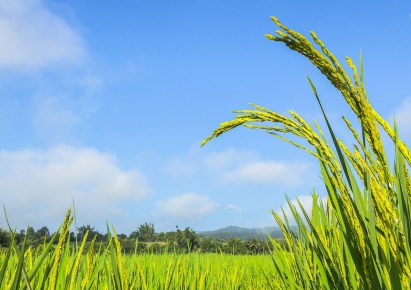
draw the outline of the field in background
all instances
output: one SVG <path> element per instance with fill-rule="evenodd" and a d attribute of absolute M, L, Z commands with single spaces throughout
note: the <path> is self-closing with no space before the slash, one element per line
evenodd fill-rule
<path fill-rule="evenodd" d="M 99 248 L 98 244 L 93 243 L 87 252 L 83 252 L 84 244 L 74 247 L 63 238 L 57 247 L 46 245 L 39 249 L 35 250 L 30 247 L 24 250 L 24 245 L 8 250 L 4 249 L 0 255 L 1 270 L 0 275 L 0 289 L 45 289 L 266 289 L 275 288 L 274 284 L 276 280 L 272 275 L 275 266 L 270 255 L 233 255 L 202 253 L 176 254 L 172 253 L 133 255 L 123 255 L 121 247 L 115 235 L 106 248 Z"/>

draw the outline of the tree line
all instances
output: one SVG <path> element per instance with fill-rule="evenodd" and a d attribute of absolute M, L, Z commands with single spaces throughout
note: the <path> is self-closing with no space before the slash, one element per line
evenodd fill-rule
<path fill-rule="evenodd" d="M 117 237 L 125 254 L 142 254 L 149 253 L 160 254 L 166 252 L 186 253 L 191 252 L 232 254 L 236 255 L 265 254 L 269 253 L 271 248 L 271 243 L 254 238 L 247 240 L 242 240 L 238 238 L 231 238 L 227 240 L 213 238 L 208 236 L 201 236 L 188 227 L 181 231 L 177 226 L 176 231 L 163 232 L 157 233 L 153 223 L 145 223 L 140 225 L 137 229 L 128 235 L 124 234 L 117 234 Z M 51 233 L 48 228 L 45 226 L 36 230 L 32 227 L 16 232 L 14 236 L 15 242 L 20 245 L 25 238 L 28 245 L 34 247 L 40 247 L 51 240 L 52 236 L 60 233 Z M 87 247 L 95 237 L 98 246 L 97 248 L 107 246 L 109 238 L 108 234 L 102 234 L 93 227 L 89 225 L 84 225 L 76 228 L 76 232 L 70 232 L 70 242 L 74 246 L 80 243 L 88 231 Z M 11 232 L 0 228 L 0 247 L 7 248 L 11 240 Z M 54 239 L 56 245 L 59 239 Z"/>

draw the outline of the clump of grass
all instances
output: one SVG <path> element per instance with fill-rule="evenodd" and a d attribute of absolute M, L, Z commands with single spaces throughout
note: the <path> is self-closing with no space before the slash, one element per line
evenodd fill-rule
<path fill-rule="evenodd" d="M 317 158 L 320 164 L 322 178 L 328 194 L 327 203 L 323 204 L 314 193 L 311 217 L 299 203 L 302 214 L 287 200 L 299 229 L 293 232 L 285 215 L 281 217 L 273 212 L 274 217 L 284 233 L 289 251 L 273 240 L 273 261 L 276 268 L 275 274 L 280 277 L 278 289 L 411 289 L 411 279 L 411 221 L 410 208 L 411 181 L 409 173 L 411 162 L 411 154 L 408 148 L 398 135 L 396 124 L 393 129 L 370 104 L 364 85 L 362 58 L 359 71 L 350 58 L 346 57 L 346 63 L 351 70 L 351 76 L 344 69 L 340 62 L 326 47 L 313 31 L 311 34 L 312 41 L 301 34 L 288 28 L 276 18 L 271 18 L 278 27 L 275 35 L 267 34 L 269 40 L 282 43 L 310 60 L 341 94 L 351 110 L 356 115 L 361 131 L 357 132 L 351 122 L 343 116 L 342 117 L 353 138 L 354 145 L 348 146 L 335 136 L 313 82 L 308 78 L 309 84 L 321 109 L 329 135 L 328 139 L 316 121 L 312 126 L 296 112 L 289 111 L 289 117 L 252 104 L 253 109 L 234 111 L 235 119 L 222 123 L 201 145 L 205 144 L 210 140 L 239 126 L 255 129 L 260 129 L 307 152 Z M 394 143 L 395 157 L 394 167 L 390 168 L 381 135 L 384 131 Z M 295 141 L 294 136 L 309 142 L 310 146 L 303 146 L 301 142 Z"/>

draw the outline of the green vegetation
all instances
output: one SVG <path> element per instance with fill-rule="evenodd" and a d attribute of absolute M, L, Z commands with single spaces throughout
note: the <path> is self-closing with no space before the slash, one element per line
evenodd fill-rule
<path fill-rule="evenodd" d="M 189 238 L 172 241 L 178 245 L 186 244 L 190 254 L 180 255 L 168 249 L 160 255 L 124 255 L 118 236 L 107 229 L 107 244 L 98 244 L 93 237 L 86 252 L 85 247 L 93 228 L 82 228 L 82 241 L 73 246 L 70 242 L 70 231 L 71 217 L 69 211 L 60 230 L 38 249 L 28 247 L 27 233 L 17 246 L 16 233 L 11 233 L 9 247 L 3 250 L 0 256 L 0 289 L 240 289 L 411 289 L 411 271 L 411 197 L 411 181 L 409 173 L 411 162 L 411 152 L 398 136 L 395 124 L 393 129 L 371 106 L 364 86 L 362 63 L 358 72 L 351 59 L 346 57 L 346 62 L 353 73 L 351 78 L 336 58 L 315 34 L 311 33 L 314 44 L 302 35 L 286 27 L 273 17 L 272 19 L 279 28 L 276 36 L 267 35 L 268 39 L 281 43 L 309 59 L 341 94 L 357 118 L 360 130 L 355 130 L 351 122 L 343 116 L 344 121 L 352 135 L 354 144 L 351 149 L 335 136 L 313 83 L 307 78 L 323 114 L 328 131 L 326 135 L 318 124 L 311 125 L 295 112 L 290 111 L 291 118 L 255 105 L 249 110 L 235 111 L 235 119 L 221 124 L 202 144 L 239 126 L 262 130 L 307 152 L 317 158 L 321 167 L 321 173 L 328 195 L 326 203 L 321 202 L 317 195 L 313 194 L 313 209 L 310 217 L 300 203 L 301 215 L 289 201 L 298 229 L 291 228 L 286 216 L 282 218 L 277 214 L 273 214 L 285 237 L 286 246 L 275 240 L 270 240 L 274 251 L 268 256 L 233 256 L 192 252 L 197 242 Z M 391 169 L 380 133 L 381 128 L 393 141 L 395 159 Z M 149 243 L 153 241 L 154 235 L 151 224 L 143 224 L 135 234 Z M 248 243 L 250 248 L 256 248 L 257 242 L 253 240 Z M 303 146 L 298 138 L 309 143 Z"/>
<path fill-rule="evenodd" d="M 315 33 L 311 32 L 314 44 L 304 36 L 288 28 L 273 17 L 271 18 L 280 29 L 276 31 L 276 35 L 265 35 L 269 39 L 281 43 L 309 59 L 341 94 L 359 121 L 359 133 L 347 118 L 342 117 L 353 138 L 352 149 L 336 137 L 329 122 L 313 82 L 307 78 L 323 114 L 331 141 L 330 143 L 318 124 L 310 125 L 297 112 L 289 111 L 291 118 L 252 104 L 254 109 L 235 111 L 235 119 L 221 124 L 203 144 L 214 138 L 239 126 L 261 130 L 308 152 L 320 161 L 321 174 L 329 196 L 325 205 L 314 193 L 312 213 L 310 217 L 301 205 L 302 215 L 298 214 L 295 207 L 289 202 L 298 226 L 298 232 L 292 231 L 286 217 L 282 219 L 274 212 L 274 217 L 284 233 L 289 251 L 273 240 L 274 247 L 273 260 L 276 267 L 275 275 L 280 277 L 279 289 L 411 289 L 411 214 L 411 181 L 409 173 L 411 162 L 411 152 L 398 136 L 395 124 L 393 129 L 371 106 L 364 85 L 362 62 L 361 60 L 359 73 L 350 57 L 345 59 L 352 73 L 352 79 L 334 55 L 329 51 Z M 381 128 L 391 139 L 394 145 L 395 155 L 394 166 L 390 167 L 380 132 Z M 299 142 L 298 138 L 309 143 L 306 147 Z"/>
<path fill-rule="evenodd" d="M 161 254 L 168 252 L 182 254 L 190 252 L 207 253 L 219 253 L 234 255 L 244 255 L 267 254 L 273 246 L 269 243 L 267 233 L 253 229 L 248 230 L 235 227 L 197 234 L 196 232 L 189 228 L 173 231 L 156 233 L 153 223 L 144 223 L 129 235 L 123 234 L 116 234 L 124 254 Z M 25 230 L 13 234 L 15 244 L 19 246 L 25 241 L 27 247 L 40 248 L 46 243 L 51 242 L 52 236 L 47 227 L 42 227 L 36 231 L 33 227 L 29 227 Z M 68 235 L 68 242 L 73 246 L 85 238 L 85 249 L 89 249 L 93 239 L 103 247 L 107 247 L 109 240 L 109 235 L 100 233 L 91 225 L 77 227 L 77 233 L 71 232 Z M 0 247 L 6 248 L 10 247 L 12 236 L 8 231 L 0 229 Z M 57 245 L 59 239 L 55 239 L 53 244 Z M 283 236 L 278 237 L 283 240 Z M 278 234 L 278 230 L 274 232 Z"/>
<path fill-rule="evenodd" d="M 84 235 L 80 244 L 76 246 L 71 243 L 69 229 L 72 219 L 69 211 L 60 230 L 51 237 L 50 241 L 37 248 L 27 246 L 27 234 L 21 244 L 17 245 L 15 239 L 15 233 L 11 233 L 11 242 L 8 248 L 4 248 L 0 253 L 0 289 L 265 289 L 274 287 L 275 279 L 267 279 L 274 270 L 270 255 L 226 255 L 222 252 L 218 254 L 204 254 L 197 252 L 182 254 L 166 250 L 159 254 L 152 253 L 139 254 L 135 253 L 125 255 L 119 239 L 114 230 L 112 235 L 108 230 L 108 240 L 106 244 L 96 242 L 97 234 L 92 240 L 87 250 L 85 246 L 89 236 L 88 230 Z M 258 246 L 258 241 L 250 241 L 249 246 L 255 250 Z M 135 244 L 136 250 L 139 244 Z M 58 240 L 57 245 L 53 243 Z"/>

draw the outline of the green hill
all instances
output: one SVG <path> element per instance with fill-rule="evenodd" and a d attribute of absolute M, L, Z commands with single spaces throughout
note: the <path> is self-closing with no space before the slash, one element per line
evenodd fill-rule
<path fill-rule="evenodd" d="M 274 227 L 252 228 L 244 228 L 236 226 L 229 226 L 224 228 L 212 231 L 208 231 L 198 232 L 199 236 L 208 236 L 215 239 L 227 240 L 233 238 L 237 238 L 243 240 L 247 240 L 255 238 L 256 239 L 263 240 L 268 239 L 268 234 L 273 238 L 277 239 L 284 237 L 279 227 Z"/>

